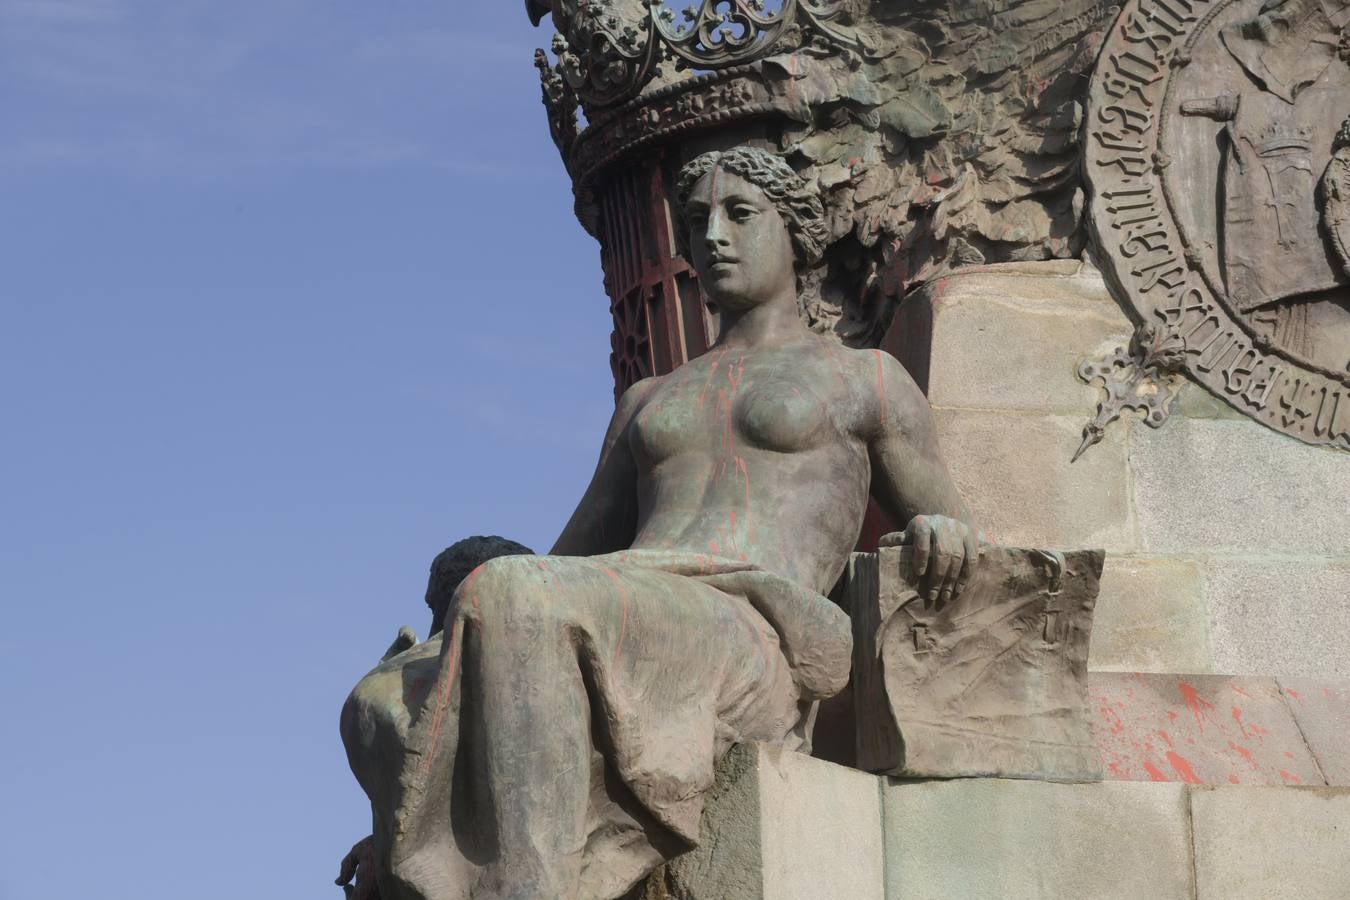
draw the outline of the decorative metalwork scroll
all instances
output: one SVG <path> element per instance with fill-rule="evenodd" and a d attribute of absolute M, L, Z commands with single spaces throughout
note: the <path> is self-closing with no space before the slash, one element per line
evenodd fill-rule
<path fill-rule="evenodd" d="M 1143 414 L 1145 423 L 1154 428 L 1161 426 L 1168 418 L 1171 402 L 1180 386 L 1177 381 L 1168 377 L 1184 369 L 1185 343 L 1180 337 L 1148 321 L 1138 326 L 1127 347 L 1119 347 L 1106 359 L 1099 361 L 1085 360 L 1079 365 L 1078 375 L 1085 383 L 1100 380 L 1107 394 L 1099 403 L 1095 417 L 1083 427 L 1083 440 L 1070 461 L 1075 461 L 1089 448 L 1101 440 L 1108 425 L 1126 409 L 1133 409 Z"/>

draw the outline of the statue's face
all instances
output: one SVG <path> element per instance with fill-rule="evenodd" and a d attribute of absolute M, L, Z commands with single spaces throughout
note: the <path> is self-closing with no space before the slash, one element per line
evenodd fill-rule
<path fill-rule="evenodd" d="M 723 310 L 756 306 L 786 292 L 795 293 L 794 249 L 787 225 L 775 206 L 762 190 L 738 176 L 714 167 L 695 184 L 684 210 L 689 229 L 688 241 L 693 265 L 705 294 Z"/>

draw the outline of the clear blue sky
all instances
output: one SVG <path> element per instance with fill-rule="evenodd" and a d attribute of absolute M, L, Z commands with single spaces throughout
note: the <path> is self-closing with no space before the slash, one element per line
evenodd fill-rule
<path fill-rule="evenodd" d="M 0 679 L 6 724 L 0 736 L 0 889 L 1 900 L 341 898 L 331 881 L 348 846 L 368 831 L 368 808 L 347 767 L 336 726 L 342 700 L 405 623 L 426 629 L 422 593 L 429 559 L 448 542 L 473 533 L 501 533 L 546 551 L 586 484 L 612 404 L 606 311 L 596 244 L 572 218 L 570 187 L 548 135 L 530 52 L 552 34 L 531 28 L 517 0 L 0 0 Z"/>

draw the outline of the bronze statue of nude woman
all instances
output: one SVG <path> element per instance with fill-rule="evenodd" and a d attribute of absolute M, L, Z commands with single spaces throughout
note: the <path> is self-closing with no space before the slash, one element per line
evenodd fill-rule
<path fill-rule="evenodd" d="M 819 259 L 825 238 L 820 198 L 783 160 L 762 150 L 741 148 L 694 158 L 680 174 L 675 205 L 680 235 L 705 295 L 720 309 L 720 335 L 711 350 L 667 375 L 643 380 L 623 394 L 606 435 L 592 481 L 549 556 L 504 556 L 479 567 L 458 586 L 442 633 L 384 661 L 356 687 L 343 710 L 341 728 L 352 769 L 372 802 L 374 874 L 382 900 L 594 900 L 620 897 L 660 863 L 697 842 L 700 814 L 716 763 L 734 741 L 759 741 L 806 750 L 812 703 L 842 690 L 849 676 L 851 633 L 845 614 L 825 598 L 857 540 L 869 493 L 907 529 L 882 541 L 911 543 L 931 599 L 941 603 L 960 590 L 980 554 L 972 520 L 940 458 L 929 405 L 900 364 L 883 352 L 848 349 L 807 329 L 798 312 L 798 276 Z"/>

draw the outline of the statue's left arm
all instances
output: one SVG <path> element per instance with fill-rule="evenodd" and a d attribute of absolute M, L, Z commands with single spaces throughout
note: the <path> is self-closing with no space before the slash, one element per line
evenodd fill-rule
<path fill-rule="evenodd" d="M 552 549 L 551 554 L 569 556 L 589 556 L 627 549 L 633 540 L 637 522 L 637 470 L 626 440 L 626 430 L 632 418 L 657 382 L 657 378 L 647 378 L 628 388 L 621 397 L 605 437 L 596 469 L 585 493 Z"/>
<path fill-rule="evenodd" d="M 960 593 L 979 558 L 979 536 L 972 516 L 941 458 L 932 411 L 924 395 L 900 363 L 885 352 L 875 351 L 875 393 L 871 399 L 875 414 L 869 446 L 872 473 L 871 492 L 877 503 L 895 520 L 909 523 L 904 531 L 882 536 L 881 546 L 904 544 L 914 547 L 915 574 L 923 576 L 928 600 L 943 603 Z"/>

